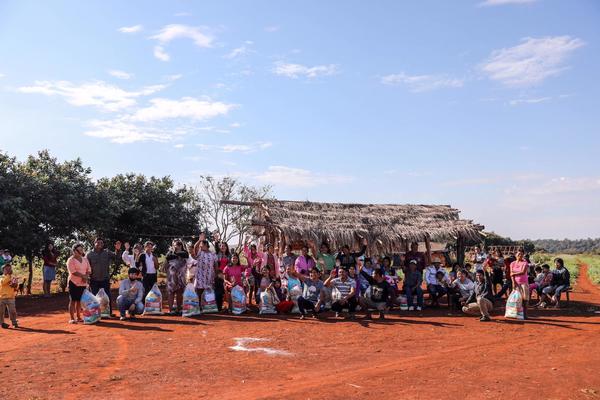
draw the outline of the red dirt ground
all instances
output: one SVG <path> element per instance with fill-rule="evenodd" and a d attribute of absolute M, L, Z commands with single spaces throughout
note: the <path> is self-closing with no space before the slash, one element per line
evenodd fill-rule
<path fill-rule="evenodd" d="M 51 299 L 20 298 L 17 303 L 22 329 L 0 330 L 0 399 L 99 399 L 162 398 L 183 399 L 193 398 L 238 399 L 266 398 L 279 399 L 457 399 L 589 399 L 600 398 L 600 313 L 600 289 L 587 280 L 586 266 L 582 266 L 571 304 L 568 309 L 531 311 L 533 320 L 523 323 L 506 321 L 499 311 L 493 323 L 483 324 L 475 318 L 449 313 L 448 309 L 428 310 L 421 313 L 396 313 L 384 322 L 336 321 L 330 314 L 325 321 L 301 320 L 296 317 L 259 317 L 253 314 L 240 317 L 222 315 L 202 316 L 192 320 L 178 317 L 140 317 L 137 322 L 103 321 L 96 326 L 67 325 L 66 297 L 57 295 Z M 247 345 L 251 347 L 262 346 L 292 352 L 288 357 L 257 352 L 235 352 L 230 349 L 237 337 L 267 338 L 271 341 Z"/>

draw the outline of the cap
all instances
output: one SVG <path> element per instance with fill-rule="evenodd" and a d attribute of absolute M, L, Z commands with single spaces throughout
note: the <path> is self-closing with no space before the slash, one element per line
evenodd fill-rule
<path fill-rule="evenodd" d="M 418 264 L 417 260 L 411 259 L 413 260 L 410 260 L 409 264 L 416 264 L 414 265 Z"/>
<path fill-rule="evenodd" d="M 129 268 L 128 273 L 129 274 L 137 274 L 139 273 L 139 269 L 132 267 L 133 268 Z"/>

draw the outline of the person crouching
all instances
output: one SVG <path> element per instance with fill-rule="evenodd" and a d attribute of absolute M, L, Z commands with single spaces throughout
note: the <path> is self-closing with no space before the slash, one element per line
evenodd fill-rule
<path fill-rule="evenodd" d="M 128 310 L 130 318 L 134 319 L 136 314 L 141 314 L 144 310 L 143 298 L 144 294 L 144 288 L 142 283 L 139 279 L 139 270 L 136 268 L 130 268 L 128 271 L 128 279 L 121 281 L 119 289 L 119 295 L 117 299 L 117 304 L 119 309 L 121 321 L 126 320 L 126 313 Z"/>

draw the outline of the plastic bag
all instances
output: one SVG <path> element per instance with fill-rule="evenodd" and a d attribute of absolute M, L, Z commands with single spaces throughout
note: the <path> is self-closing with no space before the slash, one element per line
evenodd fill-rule
<path fill-rule="evenodd" d="M 291 312 L 294 313 L 300 313 L 300 311 L 298 305 L 298 299 L 302 294 L 302 290 L 300 286 L 296 285 L 291 288 L 290 293 L 290 297 L 293 302 L 294 302 L 294 306 Z"/>
<path fill-rule="evenodd" d="M 518 290 L 514 290 L 510 295 L 507 301 L 505 311 L 505 318 L 508 318 L 520 320 L 524 320 L 523 307 L 523 298 L 521 292 Z"/>
<path fill-rule="evenodd" d="M 247 303 L 246 295 L 243 289 L 238 284 L 231 290 L 232 308 L 232 312 L 236 315 L 240 315 L 246 311 L 246 301 Z"/>
<path fill-rule="evenodd" d="M 210 287 L 204 290 L 202 297 L 201 303 L 202 307 L 202 313 L 218 313 L 218 308 L 214 291 Z"/>
<path fill-rule="evenodd" d="M 110 300 L 104 289 L 105 288 L 100 288 L 97 294 L 96 293 L 96 297 L 99 303 L 100 314 L 101 318 L 110 318 Z"/>
<path fill-rule="evenodd" d="M 93 324 L 97 323 L 100 319 L 100 304 L 97 298 L 87 289 L 85 289 L 82 295 L 81 300 L 81 304 L 83 316 L 83 320 L 84 324 Z"/>
<path fill-rule="evenodd" d="M 184 291 L 183 295 L 182 316 L 185 317 L 190 317 L 202 314 L 201 313 L 199 299 L 197 294 L 193 283 L 188 283 Z"/>
<path fill-rule="evenodd" d="M 264 315 L 273 314 L 277 314 L 277 311 L 275 307 L 273 294 L 268 290 L 264 291 L 261 291 L 260 296 L 259 314 Z"/>
<path fill-rule="evenodd" d="M 156 282 L 146 296 L 145 301 L 145 306 L 143 315 L 162 315 L 162 294 Z"/>
<path fill-rule="evenodd" d="M 403 311 L 407 311 L 408 309 L 407 295 L 400 295 L 398 299 L 400 304 L 400 309 Z"/>

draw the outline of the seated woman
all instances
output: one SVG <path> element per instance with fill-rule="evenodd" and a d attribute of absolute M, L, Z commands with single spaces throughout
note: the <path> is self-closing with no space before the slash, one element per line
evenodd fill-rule
<path fill-rule="evenodd" d="M 475 285 L 473 281 L 467 277 L 467 273 L 463 270 L 459 270 L 457 274 L 457 278 L 450 286 L 452 290 L 452 300 L 457 308 L 461 308 L 463 306 L 467 304 L 466 302 L 471 296 L 473 292 Z"/>
<path fill-rule="evenodd" d="M 538 273 L 534 281 L 534 283 L 530 284 L 530 292 L 534 291 L 537 293 L 540 300 L 534 307 L 538 307 L 542 304 L 541 297 L 542 299 L 543 289 L 552 285 L 553 275 L 550 270 L 550 267 L 547 263 L 541 266 L 543 267 L 536 267 L 536 271 Z"/>
<path fill-rule="evenodd" d="M 556 269 L 552 273 L 552 282 L 550 286 L 548 286 L 542 290 L 542 295 L 540 307 L 546 307 L 547 304 L 553 304 L 557 309 L 559 306 L 561 294 L 567 290 L 570 286 L 570 272 L 565 268 L 563 259 L 556 257 L 555 262 Z"/>

